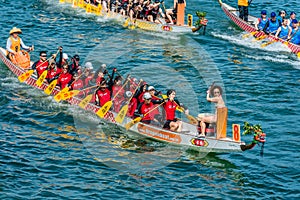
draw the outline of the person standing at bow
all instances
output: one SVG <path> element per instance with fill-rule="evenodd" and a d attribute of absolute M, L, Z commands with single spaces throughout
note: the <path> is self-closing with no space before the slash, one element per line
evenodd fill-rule
<path fill-rule="evenodd" d="M 248 13 L 249 1 L 247 0 L 238 0 L 239 17 L 241 19 L 247 22 L 248 22 Z"/>

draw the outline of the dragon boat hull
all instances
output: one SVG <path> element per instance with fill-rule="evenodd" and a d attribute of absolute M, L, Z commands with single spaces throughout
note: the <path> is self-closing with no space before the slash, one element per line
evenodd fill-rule
<path fill-rule="evenodd" d="M 238 152 L 242 151 L 241 147 L 245 145 L 245 143 L 240 141 L 240 132 L 232 138 L 225 137 L 217 138 L 216 133 L 215 135 L 203 138 L 197 138 L 198 132 L 198 127 L 189 123 L 183 122 L 183 127 L 184 131 L 181 133 L 173 132 L 163 129 L 159 127 L 146 124 L 140 122 L 131 127 L 130 131 L 141 136 L 163 142 L 169 143 L 175 145 L 184 146 L 196 150 L 200 152 Z M 5 65 L 17 76 L 19 76 L 25 72 L 25 70 L 13 64 L 6 56 L 6 51 L 2 48 L 0 48 L 0 58 Z M 125 125 L 133 120 L 131 118 L 125 117 L 124 121 L 120 124 L 115 121 L 115 118 L 118 114 L 109 110 L 105 115 L 103 119 L 105 121 L 116 125 L 125 130 Z M 48 86 L 48 84 L 44 82 L 41 86 L 36 85 L 37 77 L 33 75 L 23 82 L 40 90 L 45 90 Z M 101 108 L 91 102 L 85 108 L 85 110 L 95 113 Z M 66 100 L 72 105 L 77 105 L 83 100 L 75 96 Z M 59 91 L 59 90 L 55 88 L 50 95 L 55 96 Z"/>
<path fill-rule="evenodd" d="M 255 32 L 256 30 L 254 24 L 257 20 L 257 18 L 253 16 L 249 15 L 248 18 L 248 22 L 245 21 L 239 18 L 239 11 L 235 8 L 227 4 L 222 2 L 222 0 L 219 0 L 220 5 L 225 14 L 239 27 L 245 31 L 250 32 Z M 280 42 L 284 44 L 289 48 L 291 52 L 299 56 L 300 58 L 300 45 L 297 45 L 286 41 L 282 39 L 278 39 L 273 35 L 267 35 L 263 32 L 262 31 L 256 34 L 257 37 L 265 36 L 271 41 L 276 41 Z"/>
<path fill-rule="evenodd" d="M 85 9 L 87 13 L 95 14 L 95 15 L 108 19 L 114 19 L 118 21 L 123 24 L 124 27 L 127 27 L 133 29 L 137 27 L 138 28 L 149 31 L 160 32 L 184 33 L 189 33 L 194 32 L 198 29 L 194 26 L 190 25 L 181 25 L 183 26 L 164 24 L 159 24 L 144 20 L 138 19 L 134 19 L 134 23 L 133 23 L 129 21 L 129 17 L 121 15 L 121 14 L 110 11 L 109 12 L 105 12 L 101 5 L 96 6 L 91 4 L 89 4 L 81 0 L 61 0 L 58 2 L 62 3 L 66 3 L 71 4 L 75 8 L 80 8 Z M 193 20 L 190 18 L 188 18 L 188 21 Z M 190 16 L 192 15 L 188 15 L 188 17 Z"/>

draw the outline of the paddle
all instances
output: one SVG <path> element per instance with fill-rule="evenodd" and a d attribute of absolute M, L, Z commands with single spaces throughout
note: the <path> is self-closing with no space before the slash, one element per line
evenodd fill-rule
<path fill-rule="evenodd" d="M 81 106 L 82 110 L 83 108 L 84 110 L 87 105 L 91 100 L 93 96 L 93 94 L 90 94 L 88 95 L 78 104 L 80 108 Z M 93 86 L 83 89 L 82 91 L 97 87 L 99 87 L 97 89 L 101 86 L 95 85 L 97 86 Z"/>
<path fill-rule="evenodd" d="M 125 125 L 126 130 L 129 130 L 132 126 L 141 121 L 143 117 L 138 117 L 136 118 Z M 166 102 L 163 101 L 162 103 L 157 106 L 153 108 L 143 115 L 144 116 L 148 115 L 150 113 L 156 109 L 160 106 Z"/>
<path fill-rule="evenodd" d="M 128 17 L 125 21 L 123 25 L 124 29 L 125 28 L 129 25 L 129 22 L 130 18 Z"/>
<path fill-rule="evenodd" d="M 117 92 L 113 98 L 113 99 L 107 102 L 98 110 L 96 114 L 101 118 L 103 118 L 107 112 L 108 112 L 111 107 L 113 103 L 113 101 L 115 98 L 119 93 L 125 86 L 129 80 L 129 78 L 127 78 L 127 79 L 123 85 Z"/>
<path fill-rule="evenodd" d="M 80 90 L 73 90 L 63 93 L 62 98 L 62 100 L 66 100 L 72 97 L 77 95 L 78 93 L 79 95 Z"/>
<path fill-rule="evenodd" d="M 25 72 L 19 76 L 18 75 L 18 79 L 21 83 L 28 79 L 33 73 L 35 71 L 32 69 L 30 70 L 29 70 Z"/>
<path fill-rule="evenodd" d="M 127 104 L 123 106 L 119 112 L 115 119 L 115 121 L 121 124 L 123 121 L 127 113 L 128 109 L 128 105 L 133 97 L 136 91 L 139 87 L 142 81 L 143 81 L 141 78 L 140 82 L 139 82 L 131 96 L 126 103 Z"/>
<path fill-rule="evenodd" d="M 251 36 L 252 35 L 253 36 L 258 33 L 258 31 L 254 31 L 243 35 L 242 38 L 247 38 Z"/>
<path fill-rule="evenodd" d="M 50 95 L 55 87 L 58 81 L 57 79 L 56 79 L 52 81 L 44 91 L 47 95 Z"/>
<path fill-rule="evenodd" d="M 66 87 L 64 88 L 57 93 L 54 97 L 54 99 L 56 102 L 60 102 L 58 101 L 62 100 L 63 96 L 63 94 L 69 91 L 69 87 Z"/>

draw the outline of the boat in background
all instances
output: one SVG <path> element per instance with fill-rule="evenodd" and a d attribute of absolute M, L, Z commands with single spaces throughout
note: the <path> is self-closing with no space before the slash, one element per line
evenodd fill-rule
<path fill-rule="evenodd" d="M 248 17 L 248 22 L 245 21 L 239 18 L 239 12 L 236 8 L 232 7 L 227 4 L 222 2 L 222 0 L 219 0 L 219 3 L 222 9 L 229 18 L 238 26 L 242 29 L 250 33 L 254 33 L 252 34 L 256 36 L 254 37 L 264 37 L 266 38 L 270 41 L 262 45 L 263 46 L 267 46 L 265 45 L 271 44 L 275 42 L 281 42 L 282 44 L 287 46 L 291 51 L 291 52 L 295 54 L 300 58 L 300 45 L 297 45 L 287 41 L 280 38 L 275 38 L 275 36 L 273 35 L 268 35 L 263 32 L 264 31 L 257 32 L 257 31 L 254 25 L 258 18 L 255 17 L 250 15 Z"/>
<path fill-rule="evenodd" d="M 197 27 L 193 26 L 193 15 L 189 14 L 187 16 L 187 24 L 184 24 L 184 7 L 181 9 L 183 10 L 177 13 L 182 13 L 178 16 L 178 20 L 177 24 L 173 24 L 173 25 L 165 23 L 160 24 L 144 20 L 138 19 L 133 19 L 133 23 L 128 16 L 124 16 L 118 13 L 110 11 L 105 12 L 101 4 L 97 6 L 93 5 L 94 4 L 87 3 L 83 0 L 59 0 L 60 3 L 65 3 L 72 4 L 72 7 L 77 8 L 85 9 L 87 13 L 95 14 L 95 15 L 110 19 L 114 19 L 120 22 L 125 27 L 132 29 L 138 28 L 149 31 L 160 32 L 186 33 L 197 32 L 200 28 L 204 27 L 204 33 L 208 20 L 204 18 L 206 14 L 199 16 L 198 14 L 199 20 L 194 24 L 197 24 Z M 161 21 L 165 21 L 162 18 Z M 200 13 L 205 13 L 203 12 L 197 12 Z"/>
<path fill-rule="evenodd" d="M 207 134 L 206 137 L 201 138 L 197 137 L 199 133 L 199 126 L 192 123 L 182 122 L 183 132 L 173 132 L 154 125 L 142 123 L 142 122 L 135 123 L 129 128 L 129 132 L 148 138 L 162 142 L 164 142 L 175 145 L 187 147 L 189 149 L 193 149 L 200 152 L 240 152 L 254 147 L 257 142 L 246 146 L 245 143 L 241 141 L 240 125 L 236 124 L 232 125 L 233 134 L 232 138 L 229 138 L 226 133 L 227 129 L 227 115 L 228 111 L 227 108 L 219 108 L 217 111 L 217 123 L 206 129 Z M 128 125 L 134 120 L 126 116 L 122 122 L 120 123 L 115 120 L 118 115 L 119 114 L 112 111 L 107 111 L 102 119 L 107 122 L 116 125 L 126 131 Z M 0 58 L 5 65 L 18 77 L 28 72 L 28 71 L 12 63 L 7 57 L 6 49 L 0 48 Z M 26 84 L 46 92 L 49 85 L 48 83 L 44 82 L 39 86 L 37 84 L 37 78 L 35 74 L 33 74 L 23 82 Z M 100 107 L 89 101 L 83 109 L 98 115 Z M 70 96 L 65 100 L 72 105 L 77 105 L 82 108 L 80 105 L 83 99 L 76 96 Z M 54 88 L 50 95 L 54 96 L 61 91 L 56 88 Z M 260 137 L 254 140 L 264 142 L 264 135 L 257 135 Z"/>

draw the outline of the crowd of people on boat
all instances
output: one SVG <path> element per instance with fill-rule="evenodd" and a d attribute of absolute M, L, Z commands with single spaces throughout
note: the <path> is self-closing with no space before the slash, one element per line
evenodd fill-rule
<path fill-rule="evenodd" d="M 167 23 L 172 24 L 176 23 L 177 13 L 177 7 L 179 2 L 185 4 L 185 0 L 174 0 L 174 6 L 170 9 L 166 9 L 164 4 L 164 0 L 153 0 L 155 1 L 147 0 L 85 0 L 85 2 L 96 6 L 101 5 L 104 12 L 109 12 L 109 11 L 118 13 L 124 16 L 129 16 L 131 21 L 134 22 L 134 19 L 139 19 L 146 20 L 151 22 L 160 23 Z"/>
<path fill-rule="evenodd" d="M 182 110 L 188 116 L 189 110 L 176 99 L 176 91 L 172 89 L 168 90 L 164 97 L 161 92 L 156 90 L 155 87 L 148 84 L 144 81 L 129 76 L 125 77 L 120 74 L 116 68 L 113 68 L 112 73 L 109 73 L 104 63 L 96 70 L 91 62 L 86 62 L 82 67 L 80 63 L 80 57 L 76 54 L 70 58 L 67 54 L 63 52 L 63 47 L 59 46 L 56 54 L 48 55 L 46 51 L 40 51 L 38 60 L 31 65 L 30 70 L 34 70 L 38 79 L 47 70 L 47 74 L 44 80 L 50 85 L 52 81 L 57 80 L 56 88 L 60 90 L 67 88 L 70 90 L 80 90 L 78 97 L 84 99 L 87 95 L 92 94 L 92 98 L 90 102 L 94 103 L 102 108 L 109 100 L 113 102 L 112 110 L 118 114 L 123 106 L 128 105 L 128 109 L 126 116 L 132 118 L 141 117 L 143 123 L 155 125 L 171 131 L 182 132 L 182 121 L 176 117 L 175 113 L 177 109 Z M 33 50 L 33 48 L 26 46 L 18 35 L 23 32 L 19 29 L 15 27 L 10 31 L 10 36 L 7 41 L 7 55 L 17 56 L 21 49 L 21 47 L 29 50 Z M 207 101 L 215 103 L 217 108 L 225 106 L 222 96 L 222 89 L 218 86 L 213 86 L 207 92 Z M 200 130 L 199 132 L 200 136 L 205 136 L 205 129 L 208 123 L 216 123 L 216 115 L 211 117 L 198 116 Z"/>
<path fill-rule="evenodd" d="M 288 13 L 284 10 L 280 10 L 278 14 L 276 16 L 276 12 L 272 11 L 269 16 L 267 10 L 262 10 L 261 15 L 254 24 L 257 31 L 262 31 L 266 34 L 269 35 L 273 35 L 277 38 L 281 38 L 282 39 L 298 45 L 300 44 L 300 35 L 299 26 L 300 22 L 296 19 L 296 13 L 292 10 L 288 16 Z M 248 13 L 248 8 L 252 1 L 246 0 L 238 0 L 239 19 L 240 18 L 247 22 L 249 22 Z"/>
<path fill-rule="evenodd" d="M 278 14 L 277 16 L 275 12 L 271 12 L 269 17 L 267 17 L 268 14 L 266 10 L 262 10 L 261 13 L 261 17 L 258 18 L 256 24 L 255 22 L 255 27 L 258 31 L 262 31 L 267 34 L 271 34 L 275 36 L 276 38 L 280 38 L 284 40 L 289 41 L 295 44 L 299 45 L 300 43 L 300 39 L 299 22 L 296 18 L 296 13 L 292 11 L 288 17 L 285 10 L 281 10 Z"/>

